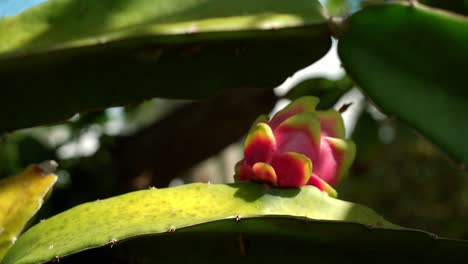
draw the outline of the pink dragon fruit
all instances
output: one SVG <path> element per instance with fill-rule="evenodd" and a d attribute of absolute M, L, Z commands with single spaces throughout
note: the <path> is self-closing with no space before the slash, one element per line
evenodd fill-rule
<path fill-rule="evenodd" d="M 261 116 L 250 130 L 246 139 L 244 149 L 244 159 L 238 162 L 235 169 L 235 175 L 236 181 L 246 181 L 250 180 L 268 183 L 280 187 L 300 187 L 306 185 L 312 185 L 334 197 L 338 196 L 336 191 L 331 187 L 339 182 L 346 173 L 355 157 L 355 146 L 353 142 L 344 139 L 345 133 L 343 121 L 339 112 L 334 110 L 322 111 L 314 111 L 319 101 L 317 97 L 307 96 L 296 100 L 275 115 L 268 122 L 268 116 Z"/>

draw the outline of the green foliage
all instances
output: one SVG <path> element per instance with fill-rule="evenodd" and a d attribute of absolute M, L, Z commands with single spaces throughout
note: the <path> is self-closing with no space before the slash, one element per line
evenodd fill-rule
<path fill-rule="evenodd" d="M 269 0 L 232 2 L 228 1 L 173 0 L 91 1 L 52 0 L 11 18 L 7 17 L 0 20 L 0 36 L 6 36 L 0 46 L 0 83 L 9 89 L 4 90 L 0 102 L 0 132 L 15 129 L 63 121 L 78 112 L 139 102 L 153 97 L 186 98 L 206 98 L 224 89 L 244 87 L 270 87 L 281 84 L 288 76 L 323 56 L 330 46 L 326 20 L 320 13 L 318 1 L 300 0 L 282 2 Z"/>
<path fill-rule="evenodd" d="M 6 257 L 4 263 L 40 263 L 51 260 L 56 256 L 64 256 L 84 250 L 105 245 L 133 237 L 154 234 L 160 234 L 186 227 L 228 218 L 244 218 L 268 215 L 287 215 L 310 219 L 352 222 L 375 227 L 400 229 L 365 207 L 331 198 L 314 187 L 310 186 L 299 189 L 277 189 L 264 185 L 249 183 L 229 185 L 213 185 L 200 183 L 165 189 L 153 189 L 135 192 L 104 200 L 83 204 L 37 224 L 21 237 Z M 255 225 L 249 228 L 251 232 L 264 232 L 259 226 Z M 231 232 L 239 232 L 234 228 L 230 227 Z M 202 233 L 203 226 L 196 228 Z M 288 233 L 290 229 L 285 229 L 281 232 Z"/>
<path fill-rule="evenodd" d="M 468 65 L 468 54 L 466 50 L 468 43 L 468 19 L 428 8 L 420 5 L 412 6 L 408 4 L 394 4 L 371 7 L 354 14 L 347 22 L 346 29 L 339 43 L 339 54 L 348 73 L 373 101 L 388 115 L 395 115 L 413 126 L 442 147 L 460 162 L 468 163 L 468 139 L 466 135 L 468 123 L 463 121 L 466 117 L 468 102 L 468 76 L 466 72 Z M 380 24 L 374 21 L 385 21 Z"/>

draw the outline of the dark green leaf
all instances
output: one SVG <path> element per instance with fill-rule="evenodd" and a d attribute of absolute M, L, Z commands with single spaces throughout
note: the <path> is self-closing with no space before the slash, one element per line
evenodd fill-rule
<path fill-rule="evenodd" d="M 3 88 L 0 100 L 0 132 L 26 127 L 62 121 L 78 112 L 134 103 L 151 97 L 186 98 L 204 98 L 212 95 L 223 89 L 245 87 L 275 87 L 296 71 L 312 63 L 326 53 L 331 45 L 326 20 L 321 14 L 318 1 L 312 0 L 279 1 L 273 0 L 250 1 L 206 0 L 51 0 L 13 17 L 5 17 L 0 20 L 0 82 Z"/>
<path fill-rule="evenodd" d="M 459 13 L 464 15 L 468 15 L 468 0 L 448 0 L 450 1 L 444 0 L 418 0 L 422 3 L 435 7 L 448 10 L 457 13 Z"/>
<path fill-rule="evenodd" d="M 414 5 L 401 3 L 375 6 L 365 9 L 352 16 L 347 22 L 346 29 L 339 43 L 338 51 L 345 67 L 349 74 L 364 91 L 386 114 L 397 116 L 417 129 L 448 152 L 456 159 L 466 164 L 468 160 L 468 125 L 465 118 L 468 111 L 468 51 L 468 19 L 438 10 L 432 9 L 418 4 Z"/>
<path fill-rule="evenodd" d="M 426 261 L 439 261 L 443 263 L 462 263 L 468 255 L 467 242 L 436 238 L 432 235 L 421 231 L 411 230 L 402 231 L 370 227 L 359 224 L 346 222 L 323 221 L 287 216 L 262 216 L 241 219 L 237 221 L 233 219 L 219 220 L 176 230 L 172 233 L 141 236 L 128 240 L 83 252 L 64 258 L 59 258 L 60 263 L 86 263 L 91 262 L 108 263 L 112 261 L 116 263 L 152 263 L 156 262 L 171 263 L 224 263 L 239 262 L 236 257 L 248 256 L 240 261 L 244 263 L 287 263 L 293 259 L 305 257 L 319 263 L 402 263 Z M 222 261 L 218 260 L 220 256 L 224 257 Z"/>
<path fill-rule="evenodd" d="M 320 101 L 317 107 L 319 109 L 327 109 L 333 106 L 336 102 L 341 96 L 352 88 L 354 83 L 346 76 L 339 80 L 333 80 L 321 77 L 304 80 L 294 87 L 287 93 L 285 97 L 291 100 L 297 99 L 303 96 L 307 96 L 309 95 L 319 97 Z"/>

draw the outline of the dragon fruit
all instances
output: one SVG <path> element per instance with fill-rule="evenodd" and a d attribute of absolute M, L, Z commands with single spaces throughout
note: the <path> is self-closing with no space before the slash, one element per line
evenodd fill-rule
<path fill-rule="evenodd" d="M 312 185 L 331 196 L 336 198 L 337 194 L 333 188 L 344 176 L 353 162 L 355 155 L 355 146 L 353 142 L 345 139 L 345 130 L 341 115 L 337 110 L 319 111 L 315 109 L 320 99 L 310 96 L 305 96 L 294 101 L 276 114 L 269 120 L 268 116 L 261 116 L 254 124 L 247 136 L 244 147 L 244 159 L 238 162 L 235 169 L 235 181 L 255 181 L 267 183 L 279 187 L 301 187 L 305 185 Z"/>

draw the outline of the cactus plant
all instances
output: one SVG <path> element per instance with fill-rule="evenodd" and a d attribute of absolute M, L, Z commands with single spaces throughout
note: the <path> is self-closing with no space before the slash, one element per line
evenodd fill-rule
<path fill-rule="evenodd" d="M 342 20 L 333 18 L 327 21 L 317 0 L 278 1 L 274 0 L 100 0 L 50 0 L 19 15 L 0 18 L 0 83 L 3 88 L 0 99 L 0 132 L 63 121 L 74 114 L 115 105 L 124 105 L 155 97 L 201 99 L 209 97 L 224 89 L 249 88 L 273 88 L 295 71 L 319 59 L 329 48 L 332 31 L 339 39 L 339 55 L 348 74 L 381 109 L 415 127 L 463 163 L 468 163 L 467 121 L 467 74 L 468 20 L 464 17 L 425 7 L 414 1 L 371 6 Z M 40 263 L 66 261 L 73 263 L 102 262 L 134 263 L 175 262 L 184 257 L 205 263 L 214 260 L 202 256 L 218 254 L 229 256 L 245 255 L 281 264 L 297 255 L 304 255 L 316 262 L 342 263 L 351 261 L 386 262 L 391 263 L 428 260 L 461 263 L 468 258 L 468 242 L 436 237 L 431 233 L 404 228 L 389 222 L 365 206 L 335 199 L 336 193 L 332 186 L 341 180 L 354 157 L 354 144 L 344 139 L 343 121 L 337 111 L 314 111 L 319 100 L 314 97 L 300 98 L 271 118 L 259 118 L 247 136 L 243 159 L 237 164 L 236 175 L 239 181 L 257 181 L 231 184 L 211 184 L 197 183 L 171 188 L 143 190 L 79 205 L 35 224 L 24 233 L 20 233 L 38 210 L 57 177 L 38 166 L 29 167 L 20 176 L 0 181 L 0 255 L 2 264 Z M 349 86 L 324 90 L 325 105 L 330 106 Z M 350 8 L 328 9 L 328 15 L 346 14 Z M 177 166 L 178 156 L 168 156 L 172 166 Z M 305 92 L 320 95 L 321 89 L 313 87 Z M 300 89 L 287 95 L 293 97 L 304 92 Z M 332 1 L 332 5 L 346 2 Z"/>

